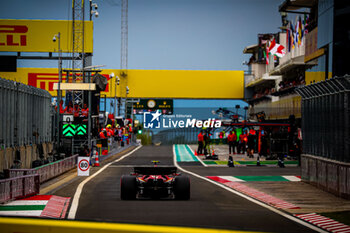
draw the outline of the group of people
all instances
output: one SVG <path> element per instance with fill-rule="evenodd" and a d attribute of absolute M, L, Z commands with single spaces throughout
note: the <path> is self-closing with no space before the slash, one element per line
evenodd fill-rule
<path fill-rule="evenodd" d="M 203 130 L 198 135 L 198 145 L 197 154 L 199 155 L 203 155 L 201 154 L 207 155 L 209 151 L 210 142 L 210 138 L 211 134 L 210 133 Z"/>
<path fill-rule="evenodd" d="M 101 127 L 99 134 L 99 138 L 102 139 L 114 138 L 114 140 L 118 142 L 120 146 L 124 146 L 124 143 L 129 144 L 131 139 L 131 137 L 133 130 L 131 124 L 124 126 L 119 126 L 118 124 L 115 126 L 113 128 L 111 124 L 109 124 L 105 127 Z"/>
<path fill-rule="evenodd" d="M 255 130 L 251 129 L 251 130 L 242 131 L 242 132 L 238 137 L 235 130 L 230 131 L 230 132 L 227 136 L 227 142 L 229 146 L 229 154 L 243 154 L 247 151 L 247 156 L 253 158 L 254 151 L 256 148 L 257 139 Z M 197 154 L 201 155 L 202 154 L 207 155 L 210 144 L 210 138 L 211 134 L 205 131 L 201 131 L 198 135 L 198 145 Z M 219 133 L 219 138 L 221 142 L 225 137 L 225 133 L 224 131 Z"/>
<path fill-rule="evenodd" d="M 256 146 L 256 134 L 255 130 L 244 131 L 237 137 L 236 131 L 232 130 L 234 131 L 230 131 L 229 135 L 227 136 L 227 140 L 229 147 L 229 153 L 230 155 L 232 150 L 232 154 L 243 154 L 247 151 L 247 156 L 253 158 L 254 151 Z"/>
<path fill-rule="evenodd" d="M 88 117 L 89 111 L 89 109 L 86 103 L 84 103 L 83 108 L 79 108 L 81 107 L 77 104 L 74 104 L 74 107 L 72 101 L 69 101 L 68 105 L 64 107 L 63 102 L 63 100 L 61 100 L 59 104 L 59 113 L 62 114 L 73 114 L 75 118 L 76 117 Z M 56 105 L 55 109 L 57 112 L 57 108 L 58 108 Z"/>

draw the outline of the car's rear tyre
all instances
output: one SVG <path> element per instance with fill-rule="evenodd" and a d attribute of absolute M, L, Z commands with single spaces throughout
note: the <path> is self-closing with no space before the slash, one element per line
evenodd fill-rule
<path fill-rule="evenodd" d="M 125 175 L 124 174 L 121 178 L 121 183 L 120 198 L 123 200 L 132 200 L 136 199 L 137 191 L 137 185 L 135 176 Z"/>
<path fill-rule="evenodd" d="M 189 200 L 190 198 L 190 180 L 188 176 L 179 176 L 175 178 L 174 185 L 174 191 L 175 199 L 180 200 Z"/>

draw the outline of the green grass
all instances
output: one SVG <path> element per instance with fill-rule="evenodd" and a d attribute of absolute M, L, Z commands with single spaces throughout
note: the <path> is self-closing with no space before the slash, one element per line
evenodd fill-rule
<path fill-rule="evenodd" d="M 339 212 L 323 213 L 319 215 L 321 215 L 330 218 L 339 222 L 350 226 L 350 211 L 341 211 L 343 212 Z"/>

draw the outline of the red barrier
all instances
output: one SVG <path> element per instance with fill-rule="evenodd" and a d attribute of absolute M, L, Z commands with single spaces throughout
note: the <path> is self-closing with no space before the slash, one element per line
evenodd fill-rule
<path fill-rule="evenodd" d="M 32 169 L 11 169 L 5 170 L 5 175 L 7 178 L 11 178 L 21 176 L 33 174 L 37 174 L 39 175 L 40 183 L 42 183 L 59 175 L 75 167 L 76 167 L 78 154 L 77 154 L 70 157 L 51 163 Z M 0 194 L 1 196 L 1 192 L 0 190 Z"/>
<path fill-rule="evenodd" d="M 0 203 L 2 203 L 21 198 L 28 196 L 34 195 L 39 193 L 40 189 L 39 175 L 37 174 L 33 174 L 29 175 L 19 176 L 17 177 L 0 180 Z"/>

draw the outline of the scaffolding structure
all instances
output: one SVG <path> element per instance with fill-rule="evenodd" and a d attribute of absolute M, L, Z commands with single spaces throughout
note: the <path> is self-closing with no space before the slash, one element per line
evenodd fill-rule
<path fill-rule="evenodd" d="M 123 78 L 127 80 L 128 58 L 128 0 L 121 0 L 121 56 L 120 60 L 121 78 Z M 119 98 L 118 109 L 118 110 L 119 115 L 123 115 L 121 113 L 121 106 L 123 106 L 123 109 L 125 115 L 126 113 L 126 102 L 127 92 L 125 98 Z"/>
<path fill-rule="evenodd" d="M 73 45 L 72 48 L 72 70 L 78 69 L 82 71 L 81 73 L 73 72 L 72 75 L 72 83 L 80 83 L 85 82 L 85 76 L 83 71 L 85 66 L 84 40 L 84 19 L 85 21 L 84 12 L 84 0 L 72 0 L 72 15 L 73 13 L 72 22 L 72 31 L 73 29 L 72 38 Z M 81 108 L 83 105 L 83 91 L 73 91 L 73 97 L 74 103 L 79 105 Z"/>

